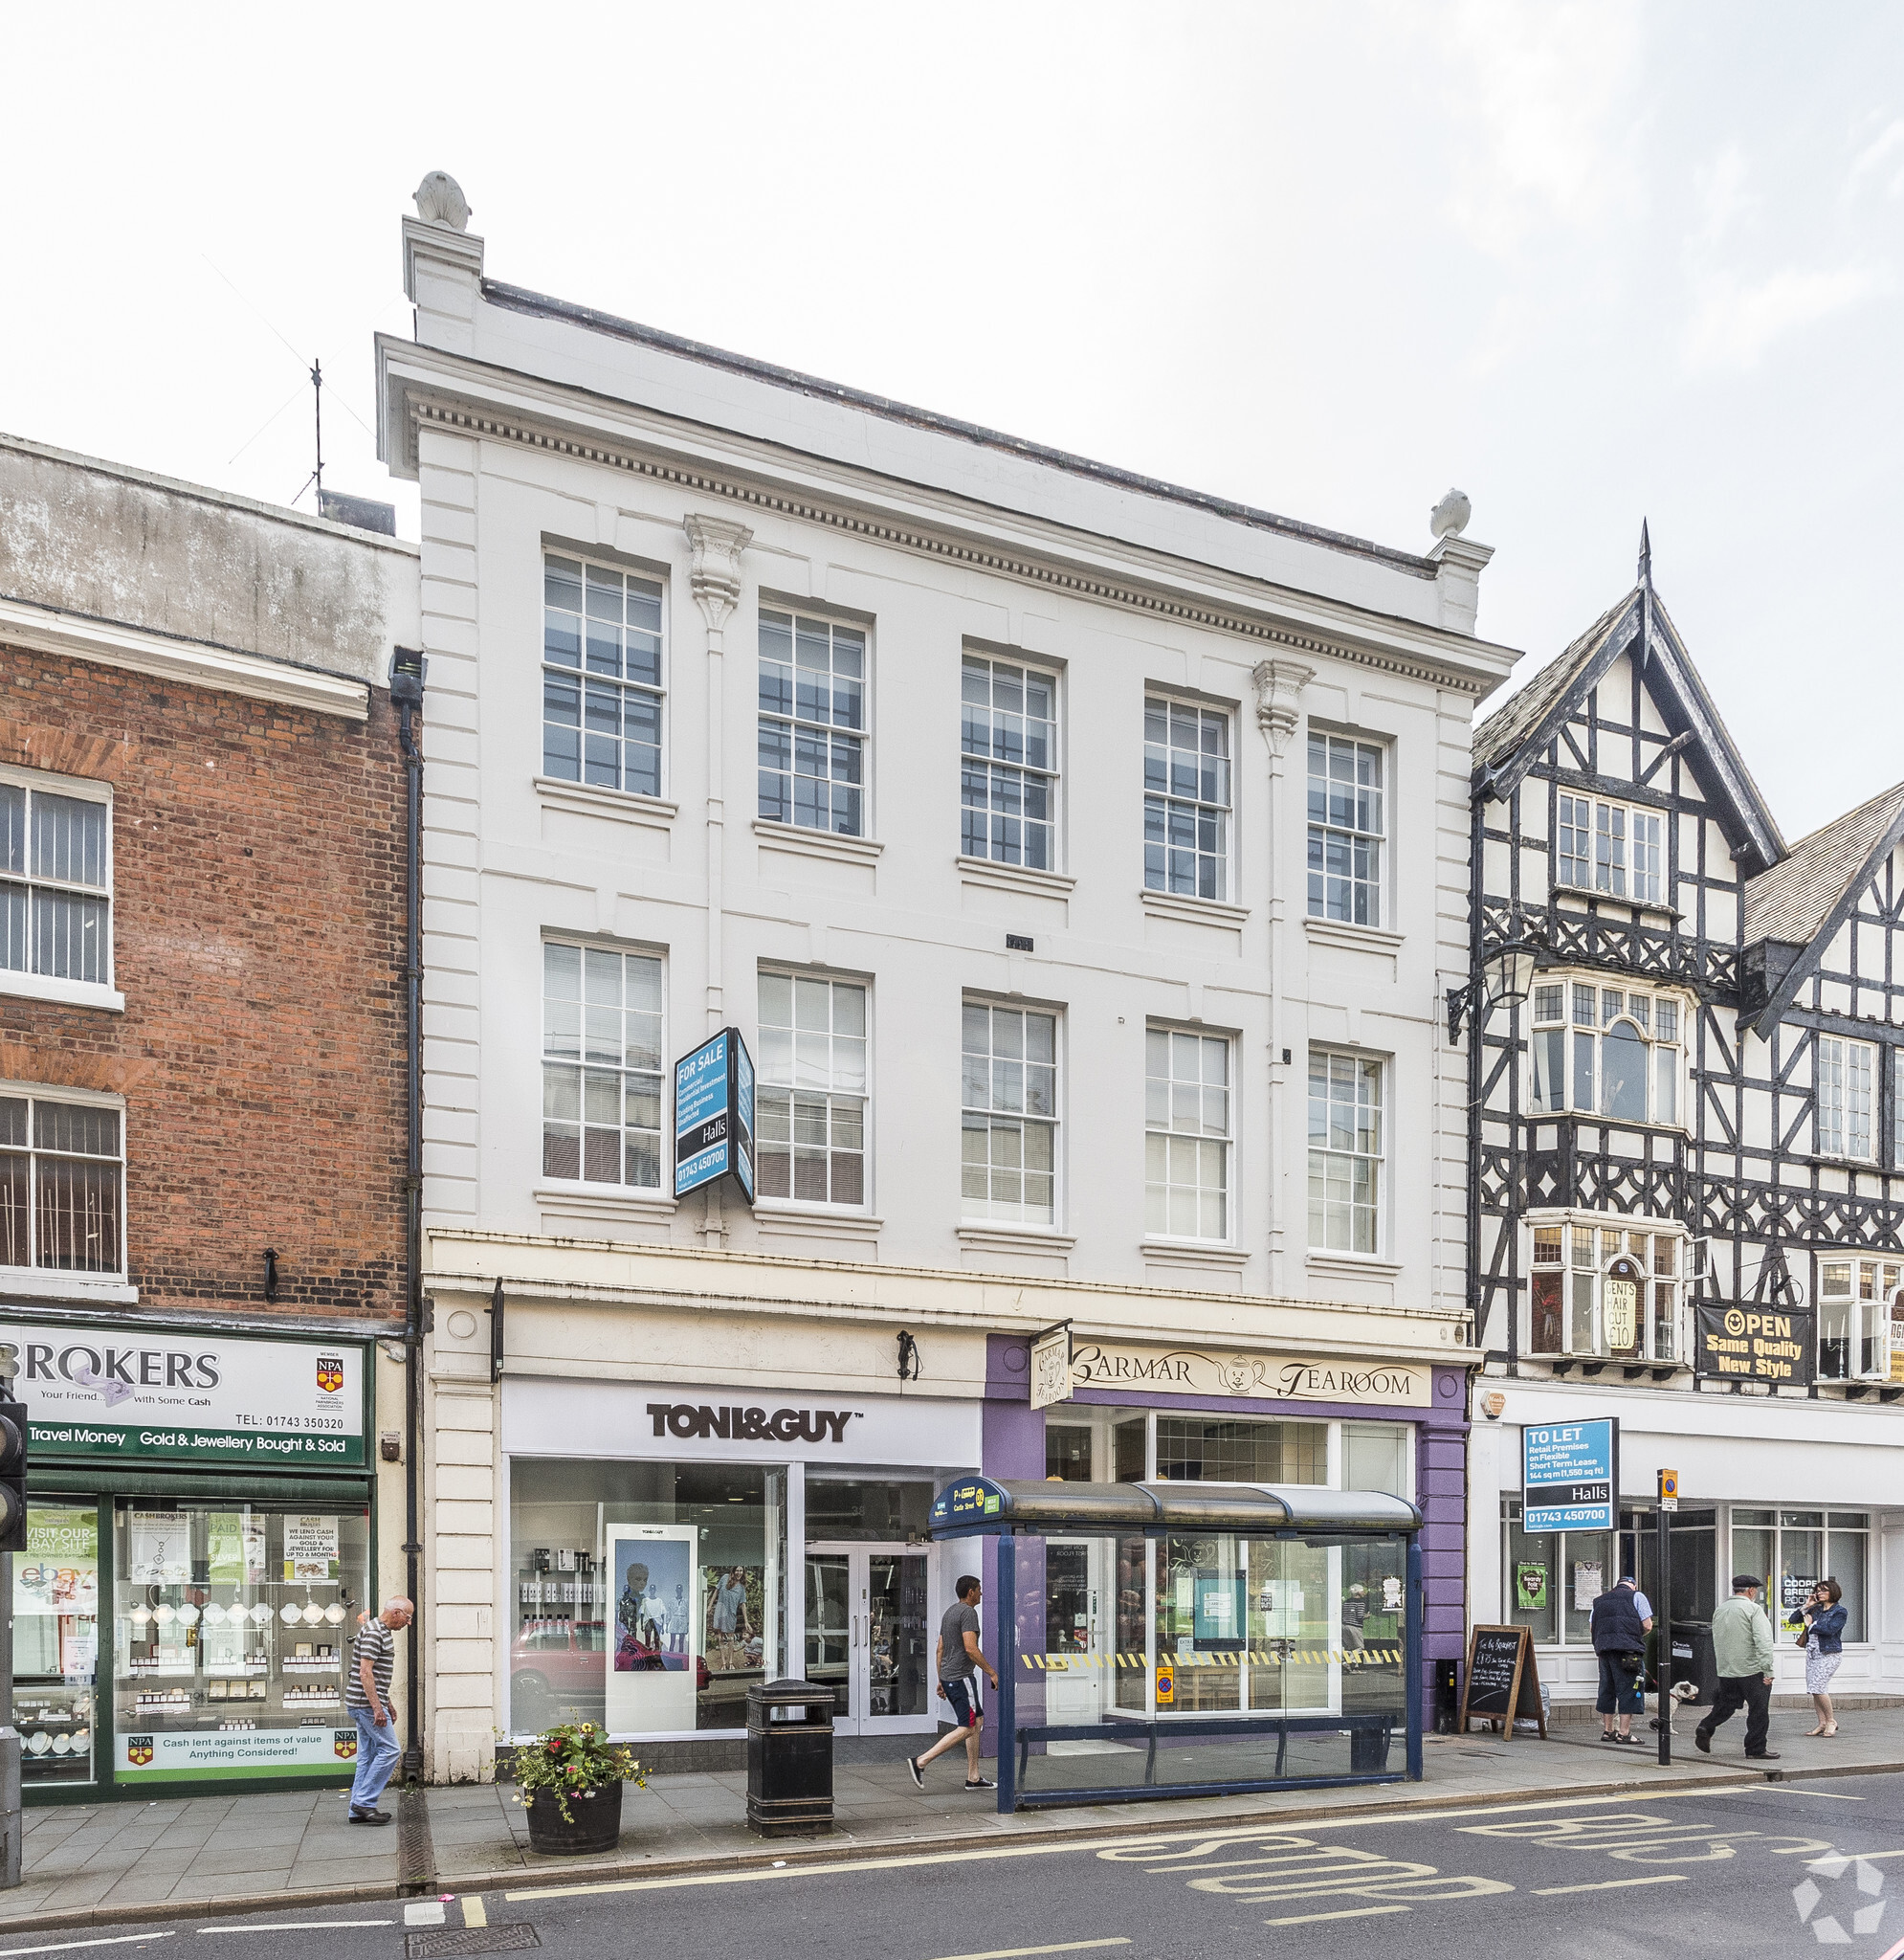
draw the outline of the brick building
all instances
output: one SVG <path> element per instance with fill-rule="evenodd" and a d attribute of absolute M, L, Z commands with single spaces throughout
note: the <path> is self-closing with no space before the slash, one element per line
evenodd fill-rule
<path fill-rule="evenodd" d="M 87 1800 L 210 1775 L 338 1777 L 349 1771 L 340 1680 L 350 1629 L 366 1601 L 404 1590 L 407 1062 L 405 767 L 387 684 L 394 647 L 416 640 L 415 550 L 393 538 L 0 436 L 0 1303 L 33 1431 L 29 1548 L 16 1562 L 16 1689 L 28 1793 Z"/>

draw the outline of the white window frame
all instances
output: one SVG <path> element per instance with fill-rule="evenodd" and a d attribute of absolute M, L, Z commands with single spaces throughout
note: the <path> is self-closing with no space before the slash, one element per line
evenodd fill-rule
<path fill-rule="evenodd" d="M 1335 923 L 1382 930 L 1386 924 L 1390 826 L 1394 792 L 1393 742 L 1378 738 L 1311 726 L 1305 746 L 1305 807 L 1307 826 L 1307 916 Z M 1333 822 L 1327 786 L 1335 781 L 1331 768 L 1339 750 L 1345 750 L 1357 767 L 1358 790 L 1360 758 L 1373 756 L 1381 778 L 1372 788 L 1380 806 L 1373 828 Z M 1352 869 L 1345 881 L 1328 869 L 1332 841 L 1351 852 Z M 1346 884 L 1350 902 L 1346 918 L 1330 908 L 1331 880 Z M 1365 849 L 1373 856 L 1366 878 L 1355 875 L 1352 858 L 1358 849 Z M 1357 893 L 1366 893 L 1369 917 L 1355 918 Z M 1317 817 L 1316 785 L 1323 783 L 1321 815 Z M 1319 746 L 1324 767 L 1318 779 L 1315 767 Z"/>
<path fill-rule="evenodd" d="M 542 685 L 541 769 L 544 781 L 574 783 L 582 789 L 633 796 L 662 797 L 667 787 L 669 641 L 667 583 L 660 576 L 613 561 L 553 546 L 544 546 L 542 552 L 542 651 L 540 664 Z M 548 598 L 551 562 L 581 566 L 583 578 L 582 637 L 575 668 L 550 657 L 548 618 L 553 609 Z M 589 673 L 587 650 L 587 584 L 590 571 L 622 582 L 622 614 L 618 623 L 618 671 L 614 676 Z M 628 633 L 627 597 L 630 585 L 638 585 L 656 606 L 656 681 L 628 678 L 626 649 Z M 588 693 L 591 686 L 612 690 L 617 708 L 614 783 L 592 782 L 588 772 Z M 562 775 L 552 767 L 548 746 L 550 685 L 571 680 L 577 688 L 577 775 Z M 631 695 L 653 702 L 655 761 L 653 786 L 628 783 L 626 721 L 628 699 Z"/>
<path fill-rule="evenodd" d="M 1691 1237 L 1682 1222 L 1619 1214 L 1542 1210 L 1525 1215 L 1524 1271 L 1529 1275 L 1527 1338 L 1522 1351 L 1533 1359 L 1621 1360 L 1632 1365 L 1690 1367 L 1688 1305 L 1694 1281 Z M 1615 1262 L 1632 1260 L 1639 1263 L 1638 1350 L 1610 1350 L 1605 1340 L 1605 1282 Z M 1561 1279 L 1559 1348 L 1536 1347 L 1535 1275 L 1557 1273 Z M 1658 1339 L 1658 1292 L 1663 1286 L 1672 1290 L 1669 1317 L 1672 1351 L 1662 1352 Z M 1577 1314 L 1584 1310 L 1590 1330 L 1590 1345 L 1576 1345 Z M 1543 1257 L 1543 1237 L 1558 1233 L 1558 1259 Z M 1660 1242 L 1672 1246 L 1670 1271 L 1658 1265 Z M 1583 1309 L 1579 1289 L 1583 1281 L 1588 1289 Z M 1591 1245 L 1582 1248 L 1581 1236 L 1593 1234 Z"/>
<path fill-rule="evenodd" d="M 1895 1258 L 1840 1257 L 1819 1255 L 1817 1264 L 1817 1379 L 1821 1381 L 1887 1381 L 1891 1380 L 1893 1316 L 1904 1281 L 1904 1262 Z M 1858 1362 L 1842 1373 L 1826 1373 L 1825 1353 L 1827 1313 L 1835 1307 L 1844 1309 L 1848 1359 Z M 1864 1348 L 1875 1346 L 1875 1361 L 1865 1366 Z"/>
<path fill-rule="evenodd" d="M 1306 1101 L 1309 1129 L 1307 1165 L 1309 1186 L 1308 1252 L 1333 1257 L 1384 1258 L 1388 1238 L 1387 1220 L 1388 1185 L 1386 1150 L 1392 1115 L 1386 1103 L 1390 1072 L 1386 1058 L 1317 1043 L 1309 1049 Z M 1373 1108 L 1376 1120 L 1375 1147 L 1372 1151 L 1338 1149 L 1326 1142 L 1318 1147 L 1314 1138 L 1317 1062 L 1346 1064 L 1374 1083 Z M 1360 1210 L 1370 1214 L 1370 1244 L 1355 1245 L 1353 1229 L 1346 1247 L 1330 1243 L 1328 1181 L 1331 1162 L 1366 1163 L 1371 1167 L 1372 1192 L 1365 1207 L 1349 1200 L 1351 1225 Z M 1321 1175 L 1321 1232 L 1318 1237 L 1317 1210 L 1318 1168 Z M 1333 1095 L 1324 1097 L 1324 1108 L 1334 1108 Z"/>
<path fill-rule="evenodd" d="M 762 1204 L 796 1207 L 809 1211 L 860 1214 L 872 1210 L 872 986 L 865 978 L 770 965 L 760 969 L 757 980 L 756 1183 Z M 861 1196 L 856 1200 L 801 1197 L 797 1192 L 799 1102 L 821 1104 L 827 1140 L 822 1146 L 829 1193 L 833 1188 L 834 1158 L 855 1153 L 835 1140 L 837 1114 L 847 1114 L 847 1105 L 857 1104 Z M 824 1088 L 800 1080 L 800 1036 L 806 1031 L 818 1040 L 821 1033 L 798 1028 L 798 991 L 803 986 L 827 988 L 829 1027 L 824 1031 L 828 1082 Z M 767 1192 L 765 1165 L 769 1152 L 780 1148 L 780 1140 L 768 1141 L 768 1103 L 777 1097 L 787 1098 L 789 1175 L 787 1192 Z M 789 1022 L 786 1030 L 792 1044 L 786 1064 L 777 1064 L 768 1033 L 765 991 L 768 982 L 783 982 L 789 988 Z M 856 1038 L 835 1027 L 837 997 L 843 990 L 859 994 L 862 1030 Z M 860 1050 L 859 1087 L 852 1087 L 850 1048 L 843 1055 L 839 1044 L 857 1038 Z"/>
<path fill-rule="evenodd" d="M 538 996 L 540 1034 L 537 1078 L 541 1113 L 538 1128 L 537 1181 L 545 1186 L 633 1197 L 663 1198 L 670 1196 L 673 1165 L 672 1093 L 668 1025 L 668 965 L 663 951 L 653 947 L 611 944 L 579 935 L 549 931 L 538 943 Z M 617 1168 L 626 1174 L 629 1136 L 640 1128 L 627 1122 L 629 1077 L 655 1075 L 658 1120 L 656 1135 L 657 1178 L 653 1184 L 590 1179 L 585 1173 L 569 1179 L 548 1169 L 548 1123 L 575 1122 L 578 1173 L 587 1170 L 587 1130 L 610 1128 L 607 1123 L 589 1123 L 587 1113 L 590 1073 L 617 1077 Z M 619 1015 L 630 1012 L 626 1005 L 626 962 L 630 957 L 653 962 L 657 968 L 659 1006 L 656 1046 L 657 1066 L 653 1071 L 627 1065 L 626 1023 L 617 1038 L 622 1059 L 614 1064 L 587 1060 L 587 959 L 590 954 L 611 956 L 623 963 L 621 988 L 624 1004 L 614 1010 Z M 551 1048 L 547 957 L 552 947 L 571 948 L 579 954 L 582 994 L 579 1007 L 577 1054 L 572 1057 L 557 1053 Z M 577 1114 L 573 1119 L 550 1114 L 547 1079 L 552 1068 L 573 1070 L 578 1078 Z"/>
<path fill-rule="evenodd" d="M 1060 1231 L 1064 1213 L 1062 1122 L 1065 1091 L 1063 1013 L 1058 1008 L 999 1001 L 968 993 L 961 1002 L 961 1220 L 968 1226 L 1000 1226 L 1036 1232 Z M 1022 1195 L 1014 1210 L 991 1193 L 995 1167 L 1000 1168 L 989 1139 L 1016 1130 L 1020 1138 L 1018 1161 L 1022 1177 L 1025 1159 L 1022 1142 L 1028 1128 L 1044 1128 L 1050 1139 L 1052 1195 L 1049 1216 L 1029 1216 Z M 1051 1023 L 1052 1074 L 1050 1117 L 1028 1110 L 1022 1081 L 1016 1106 L 1012 1104 L 1008 1081 L 1010 1056 L 1000 1051 L 995 1016 L 1015 1014 L 1023 1023 L 1032 1017 Z M 970 1095 L 971 1069 L 964 1033 L 966 1013 L 981 1010 L 988 1013 L 986 1100 L 981 1103 Z M 987 1139 L 986 1194 L 982 1198 L 964 1192 L 968 1169 L 963 1137 L 983 1127 Z M 998 1101 L 1002 1077 L 1000 1064 L 1004 1064 L 1005 1101 Z"/>
<path fill-rule="evenodd" d="M 27 1211 L 30 1262 L 22 1265 L 0 1265 L 0 1272 L 11 1276 L 33 1276 L 31 1290 L 38 1298 L 69 1286 L 74 1292 L 125 1281 L 127 1270 L 126 1104 L 122 1097 L 46 1083 L 0 1082 L 0 1099 L 28 1101 L 28 1141 L 25 1147 L 0 1146 L 7 1157 L 25 1154 L 30 1162 Z M 92 1269 L 41 1264 L 37 1262 L 39 1162 L 42 1156 L 73 1157 L 84 1163 L 113 1163 L 117 1171 L 118 1225 L 117 1264 L 111 1268 Z M 34 1103 L 70 1105 L 113 1111 L 117 1116 L 118 1152 L 115 1159 L 43 1149 L 35 1140 Z"/>
<path fill-rule="evenodd" d="M 1234 1242 L 1235 1039 L 1230 1036 L 1153 1020 L 1146 1024 L 1145 1088 L 1145 1239 L 1227 1245 Z M 1172 1200 L 1186 1192 L 1197 1215 L 1195 1230 L 1172 1230 Z M 1221 1230 L 1203 1230 L 1205 1200 L 1213 1193 L 1221 1212 Z M 1185 1057 L 1184 1043 L 1192 1043 L 1199 1073 L 1193 1080 L 1176 1073 Z M 1220 1059 L 1221 1080 L 1209 1083 L 1207 1072 L 1213 1058 Z M 1163 1044 L 1164 1074 L 1155 1070 L 1159 1043 Z M 1212 1128 L 1209 1121 L 1215 1096 L 1220 1123 Z M 1187 1164 L 1193 1172 L 1187 1183 L 1176 1173 Z M 1216 1182 L 1206 1183 L 1206 1172 L 1215 1165 Z M 1159 1224 L 1154 1208 L 1162 1201 L 1163 1222 Z M 1163 1176 L 1155 1174 L 1162 1157 Z"/>
<path fill-rule="evenodd" d="M 1813 1032 L 1815 1154 L 1855 1162 L 1876 1162 L 1879 1066 L 1877 1044 Z"/>
<path fill-rule="evenodd" d="M 1063 844 L 1060 813 L 1064 703 L 1059 671 L 1020 656 L 994 653 L 984 647 L 963 647 L 960 671 L 960 857 L 964 860 L 1053 875 L 1062 871 Z M 992 702 L 999 670 L 1014 671 L 1022 681 L 1034 678 L 1049 687 L 1051 709 L 1046 765 L 1039 767 L 1025 761 L 1022 740 L 1018 759 L 998 754 L 998 716 L 1010 714 Z M 967 747 L 968 703 L 964 696 L 968 671 L 981 666 L 987 672 L 987 700 L 985 710 L 992 746 L 985 754 Z M 1006 818 L 1021 827 L 1014 858 L 993 836 L 997 784 L 1016 778 L 1021 791 L 1017 816 Z M 970 850 L 969 814 L 978 807 L 967 803 L 971 773 L 983 768 L 986 787 L 983 850 Z M 1043 784 L 1047 814 L 1042 820 L 1025 817 L 1022 788 L 1033 778 Z M 1030 863 L 1026 848 L 1028 824 L 1036 824 L 1047 833 L 1044 864 Z"/>
<path fill-rule="evenodd" d="M 1589 796 L 1570 790 L 1557 791 L 1554 853 L 1554 883 L 1557 889 L 1579 891 L 1639 904 L 1664 905 L 1668 832 L 1666 813 L 1651 806 Z M 1562 853 L 1563 838 L 1583 840 L 1583 847 Z"/>
<path fill-rule="evenodd" d="M 756 621 L 756 719 L 757 736 L 755 813 L 758 820 L 826 835 L 860 838 L 871 836 L 873 633 L 869 625 L 814 609 L 763 599 Z M 858 723 L 821 722 L 801 714 L 799 702 L 800 642 L 803 630 L 825 629 L 827 639 L 830 711 L 837 700 L 839 635 L 859 641 Z M 764 661 L 763 639 L 769 619 L 786 622 L 794 689 L 786 712 L 766 708 L 760 700 L 759 681 Z M 797 786 L 803 778 L 796 766 L 802 738 L 825 742 L 829 772 L 824 779 L 808 775 L 803 780 L 825 783 L 828 791 L 828 822 L 811 822 L 797 813 Z M 769 728 L 784 732 L 788 747 L 787 769 L 767 771 L 759 760 L 758 738 Z M 788 786 L 787 814 L 772 814 L 764 807 L 761 781 L 767 775 L 785 776 Z M 835 792 L 847 791 L 857 820 L 850 828 L 833 820 Z M 832 772 L 842 745 L 851 752 L 857 775 L 835 777 Z"/>
<path fill-rule="evenodd" d="M 100 781 L 0 766 L 0 782 L 27 791 L 22 872 L 0 871 L 0 882 L 21 888 L 27 895 L 25 968 L 0 966 L 0 994 L 122 1012 L 124 1000 L 116 984 L 116 811 L 112 787 Z M 102 887 L 42 876 L 32 871 L 33 799 L 37 792 L 100 804 L 105 812 L 105 878 Z M 103 901 L 106 908 L 103 953 L 105 978 L 96 981 L 33 971 L 33 893 L 40 890 L 62 891 Z"/>
<path fill-rule="evenodd" d="M 1523 1107 L 1533 1119 L 1575 1114 L 1608 1123 L 1685 1129 L 1689 1127 L 1687 1061 L 1689 1019 L 1696 1005 L 1677 990 L 1607 986 L 1605 975 L 1545 969 L 1537 974 L 1527 1007 L 1528 1049 Z M 1646 1114 L 1614 1114 L 1605 1108 L 1605 1048 L 1607 1037 L 1621 1028 L 1645 1046 Z M 1671 1082 L 1672 1110 L 1665 1111 L 1665 1087 Z M 1580 1094 L 1583 1079 L 1591 1081 L 1590 1097 Z M 1583 1005 L 1588 994 L 1593 999 L 1590 1018 Z M 1583 1077 L 1583 1054 L 1589 1076 Z"/>
<path fill-rule="evenodd" d="M 1149 691 L 1144 700 L 1144 888 L 1168 894 L 1225 902 L 1229 896 L 1233 786 L 1231 714 L 1229 710 Z M 1175 739 L 1181 731 L 1194 736 L 1194 746 L 1185 750 Z M 1153 718 L 1162 716 L 1162 742 L 1153 740 Z M 1178 757 L 1190 756 L 1187 786 Z M 1179 841 L 1184 824 L 1188 824 L 1190 842 Z M 1190 874 L 1187 888 L 1180 880 L 1185 867 Z"/>

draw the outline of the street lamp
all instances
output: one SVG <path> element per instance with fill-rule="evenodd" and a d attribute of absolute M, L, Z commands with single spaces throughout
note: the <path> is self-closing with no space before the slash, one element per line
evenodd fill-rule
<path fill-rule="evenodd" d="M 1514 936 L 1495 948 L 1483 962 L 1479 982 L 1450 990 L 1447 994 L 1450 1042 L 1458 1042 L 1463 1020 L 1472 1009 L 1477 1009 L 1476 1017 L 1493 1008 L 1517 1006 L 1525 1001 L 1531 991 L 1538 950 L 1517 925 Z M 1473 997 L 1477 984 L 1480 997 L 1477 1004 Z"/>

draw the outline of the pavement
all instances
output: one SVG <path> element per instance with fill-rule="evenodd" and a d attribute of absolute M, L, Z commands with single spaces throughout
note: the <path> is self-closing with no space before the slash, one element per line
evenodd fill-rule
<path fill-rule="evenodd" d="M 990 1793 L 965 1793 L 959 1750 L 929 1766 L 924 1793 L 911 1785 L 898 1738 L 890 1763 L 841 1762 L 835 1776 L 836 1830 L 824 1838 L 762 1840 L 746 1827 L 744 1771 L 658 1775 L 625 1795 L 620 1846 L 598 1858 L 546 1858 L 529 1850 L 525 1816 L 511 1786 L 451 1786 L 391 1794 L 401 1824 L 382 1831 L 347 1825 L 343 1791 L 203 1796 L 37 1809 L 27 1813 L 23 1885 L 0 1895 L 0 1932 L 244 1912 L 296 1901 L 301 1905 L 496 1890 L 547 1880 L 593 1883 L 683 1873 L 806 1868 L 880 1849 L 917 1853 L 1052 1839 L 1126 1838 L 1138 1833 L 1388 1816 L 1469 1802 L 1498 1803 L 1710 1789 L 1720 1785 L 1904 1772 L 1904 1706 L 1844 1712 L 1836 1739 L 1805 1739 L 1806 1713 L 1780 1710 L 1772 1720 L 1777 1764 L 1748 1764 L 1742 1756 L 1742 1716 L 1722 1728 L 1711 1757 L 1696 1754 L 1682 1712 L 1671 1768 L 1659 1767 L 1651 1730 L 1643 1748 L 1604 1746 L 1593 1723 L 1556 1722 L 1546 1741 L 1531 1734 L 1425 1738 L 1425 1782 L 1056 1809 L 999 1816 Z"/>

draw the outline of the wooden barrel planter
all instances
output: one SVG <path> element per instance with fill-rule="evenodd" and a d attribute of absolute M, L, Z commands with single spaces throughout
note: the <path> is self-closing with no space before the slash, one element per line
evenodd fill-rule
<path fill-rule="evenodd" d="M 531 1849 L 543 1854 L 576 1856 L 615 1850 L 620 1835 L 623 1785 L 616 1781 L 587 1792 L 569 1793 L 567 1803 L 573 1821 L 563 1818 L 560 1796 L 550 1790 L 536 1790 L 525 1794 Z"/>

